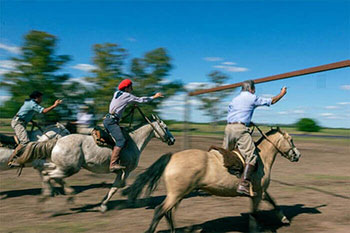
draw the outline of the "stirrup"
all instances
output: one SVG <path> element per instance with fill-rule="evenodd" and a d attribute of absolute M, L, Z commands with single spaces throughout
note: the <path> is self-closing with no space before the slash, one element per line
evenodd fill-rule
<path fill-rule="evenodd" d="M 109 168 L 110 172 L 115 172 L 119 170 L 125 169 L 126 167 L 119 164 L 114 164 L 113 166 Z"/>

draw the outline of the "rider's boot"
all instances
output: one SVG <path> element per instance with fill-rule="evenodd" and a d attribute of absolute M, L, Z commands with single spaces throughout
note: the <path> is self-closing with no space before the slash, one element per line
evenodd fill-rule
<path fill-rule="evenodd" d="M 243 195 L 247 196 L 251 196 L 251 197 L 255 196 L 255 194 L 252 190 L 252 185 L 250 181 L 251 179 L 251 175 L 255 169 L 255 166 L 251 165 L 252 164 L 247 164 L 242 175 L 240 182 L 237 188 L 237 192 Z"/>
<path fill-rule="evenodd" d="M 24 146 L 25 145 L 19 144 L 17 146 L 11 155 L 8 160 L 8 166 L 12 168 L 13 167 L 19 167 L 22 165 L 16 162 L 16 161 L 19 156 L 18 155 L 21 150 Z"/>
<path fill-rule="evenodd" d="M 111 157 L 109 170 L 111 171 L 109 172 L 114 172 L 121 169 L 125 169 L 125 166 L 120 165 L 119 163 L 118 165 L 120 154 L 122 148 L 117 146 L 114 146 Z"/>

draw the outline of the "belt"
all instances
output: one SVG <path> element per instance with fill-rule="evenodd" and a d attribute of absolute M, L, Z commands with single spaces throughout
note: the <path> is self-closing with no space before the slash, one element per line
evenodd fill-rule
<path fill-rule="evenodd" d="M 116 120 L 118 123 L 119 121 L 119 117 L 118 117 L 115 115 L 108 113 L 107 113 L 105 117 L 108 118 Z"/>
<path fill-rule="evenodd" d="M 242 122 L 228 122 L 228 124 L 241 124 L 245 126 L 246 126 L 246 124 Z"/>
<path fill-rule="evenodd" d="M 18 121 L 25 122 L 25 120 L 21 118 L 17 115 L 15 115 L 13 119 L 13 120 Z"/>

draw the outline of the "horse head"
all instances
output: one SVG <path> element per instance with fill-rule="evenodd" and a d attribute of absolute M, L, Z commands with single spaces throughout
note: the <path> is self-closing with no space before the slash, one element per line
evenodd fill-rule
<path fill-rule="evenodd" d="M 277 140 L 275 145 L 274 145 L 281 155 L 286 158 L 292 162 L 297 162 L 301 156 L 301 154 L 294 144 L 292 137 L 286 132 L 283 132 L 278 126 L 276 130 L 272 130 L 274 131 L 280 135 L 281 135 Z"/>
<path fill-rule="evenodd" d="M 156 115 L 154 115 L 152 114 L 153 119 L 155 120 L 152 124 L 155 135 L 158 139 L 160 139 L 164 142 L 168 143 L 168 145 L 172 145 L 175 143 L 175 139 L 174 137 L 169 130 L 166 124 Z"/>

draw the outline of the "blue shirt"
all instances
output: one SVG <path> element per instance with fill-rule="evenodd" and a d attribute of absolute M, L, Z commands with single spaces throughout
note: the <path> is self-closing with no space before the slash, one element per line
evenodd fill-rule
<path fill-rule="evenodd" d="M 32 120 L 33 117 L 36 112 L 41 114 L 44 109 L 45 108 L 41 106 L 32 99 L 24 102 L 24 103 L 16 115 L 17 116 L 22 120 L 23 120 L 27 123 Z"/>
<path fill-rule="evenodd" d="M 229 105 L 228 110 L 227 122 L 229 123 L 236 122 L 241 122 L 247 125 L 249 125 L 251 121 L 253 113 L 256 107 L 261 106 L 270 106 L 272 101 L 272 98 L 268 98 L 258 97 L 255 95 L 247 91 L 242 91 L 237 97 L 233 98 L 233 99 Z"/>

